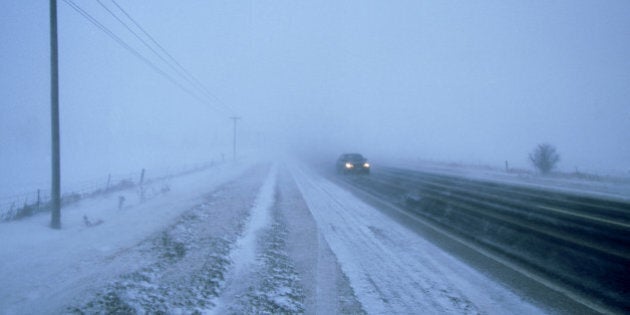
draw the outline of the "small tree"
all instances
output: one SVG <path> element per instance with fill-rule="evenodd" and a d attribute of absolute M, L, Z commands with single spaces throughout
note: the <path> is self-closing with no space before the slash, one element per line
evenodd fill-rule
<path fill-rule="evenodd" d="M 556 151 L 555 147 L 549 144 L 543 143 L 544 144 L 539 144 L 529 156 L 532 163 L 542 174 L 548 174 L 556 165 L 560 160 L 560 156 Z"/>

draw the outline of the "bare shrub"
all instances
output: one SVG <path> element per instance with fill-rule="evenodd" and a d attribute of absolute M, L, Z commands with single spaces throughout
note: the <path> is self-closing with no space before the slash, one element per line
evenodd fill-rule
<path fill-rule="evenodd" d="M 560 157 L 556 150 L 554 146 L 549 144 L 543 143 L 544 144 L 539 144 L 529 156 L 530 160 L 535 167 L 543 174 L 548 174 L 556 165 L 560 161 Z"/>

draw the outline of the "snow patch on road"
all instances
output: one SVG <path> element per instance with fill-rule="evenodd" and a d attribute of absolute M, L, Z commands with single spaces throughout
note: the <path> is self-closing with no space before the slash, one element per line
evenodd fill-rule
<path fill-rule="evenodd" d="M 288 169 L 279 177 L 278 206 L 286 222 L 288 234 L 286 238 L 287 250 L 295 265 L 296 270 L 300 277 L 300 285 L 304 293 L 304 313 L 309 314 L 365 314 L 350 285 L 347 277 L 343 272 L 334 254 L 330 249 L 324 238 L 318 231 L 316 223 Z"/>
<path fill-rule="evenodd" d="M 226 308 L 233 304 L 237 295 L 242 294 L 243 286 L 242 280 L 248 278 L 246 274 L 256 267 L 257 259 L 257 248 L 260 231 L 264 229 L 270 225 L 270 210 L 275 202 L 275 197 L 277 174 L 277 166 L 274 165 L 259 192 L 243 233 L 236 242 L 234 249 L 230 252 L 229 259 L 233 263 L 226 277 L 225 291 L 213 303 L 217 306 L 211 311 L 216 314 L 220 314 L 224 313 Z"/>
<path fill-rule="evenodd" d="M 260 252 L 258 256 L 259 267 L 251 274 L 255 276 L 249 279 L 247 289 L 245 294 L 238 296 L 238 301 L 230 306 L 230 313 L 239 314 L 299 314 L 304 313 L 304 291 L 300 284 L 300 278 L 296 270 L 293 260 L 287 254 L 287 237 L 288 233 L 286 221 L 277 206 L 272 210 L 273 224 L 261 234 L 259 240 Z"/>
<path fill-rule="evenodd" d="M 234 274 L 239 274 L 248 268 L 248 266 L 255 262 L 256 258 L 256 251 L 257 239 L 259 232 L 270 224 L 270 209 L 273 205 L 275 200 L 276 176 L 278 170 L 274 167 L 260 190 L 243 235 L 237 241 L 234 251 L 231 251 L 230 258 L 234 263 Z"/>

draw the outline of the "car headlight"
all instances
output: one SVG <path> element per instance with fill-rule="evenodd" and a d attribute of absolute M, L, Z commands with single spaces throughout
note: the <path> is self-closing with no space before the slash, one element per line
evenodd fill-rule
<path fill-rule="evenodd" d="M 368 168 L 370 167 L 370 164 L 366 162 L 363 164 L 363 167 Z"/>
<path fill-rule="evenodd" d="M 347 162 L 346 164 L 345 162 L 345 167 L 349 169 L 354 167 L 355 166 L 351 163 Z"/>

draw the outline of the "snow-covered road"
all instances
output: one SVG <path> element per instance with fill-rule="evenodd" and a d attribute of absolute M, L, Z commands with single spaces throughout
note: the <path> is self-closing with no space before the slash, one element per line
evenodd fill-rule
<path fill-rule="evenodd" d="M 129 206 L 121 211 L 110 209 L 116 198 L 87 201 L 65 211 L 65 225 L 62 231 L 50 231 L 45 227 L 46 217 L 42 215 L 0 225 L 0 234 L 5 244 L 0 251 L 0 314 L 146 312 L 230 314 L 257 313 L 354 314 L 462 314 L 530 314 L 543 312 L 515 294 L 459 261 L 345 190 L 298 163 L 288 164 L 282 163 L 271 167 L 263 164 L 251 169 L 252 164 L 222 168 L 173 180 L 170 193 L 141 203 L 129 192 Z M 95 219 L 104 219 L 102 224 L 86 227 L 81 220 L 84 214 Z"/>
<path fill-rule="evenodd" d="M 419 313 L 444 314 L 475 314 L 480 313 L 503 314 L 529 314 L 542 312 L 505 288 L 495 283 L 400 225 L 384 214 L 363 202 L 350 193 L 304 168 L 294 167 L 293 172 L 304 198 L 317 222 L 318 227 L 338 259 L 342 269 L 347 275 L 358 298 L 367 312 L 373 314 L 415 314 Z"/>
<path fill-rule="evenodd" d="M 363 312 L 337 262 L 324 240 L 320 237 L 314 220 L 304 203 L 299 191 L 287 170 L 278 171 L 274 166 L 261 187 L 244 229 L 229 256 L 232 263 L 225 275 L 225 280 L 217 297 L 213 302 L 214 306 L 206 311 L 213 314 L 334 314 L 345 313 L 359 314 Z"/>

